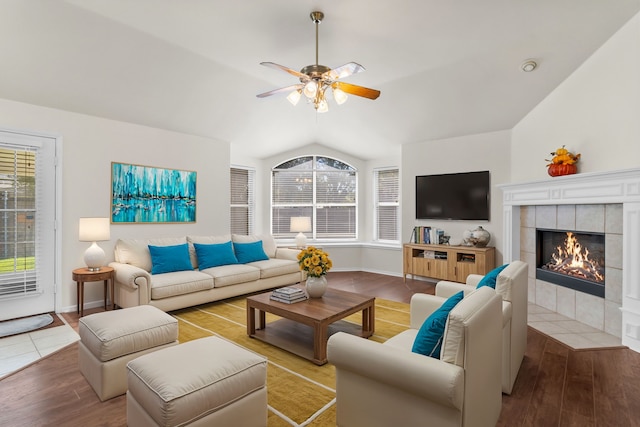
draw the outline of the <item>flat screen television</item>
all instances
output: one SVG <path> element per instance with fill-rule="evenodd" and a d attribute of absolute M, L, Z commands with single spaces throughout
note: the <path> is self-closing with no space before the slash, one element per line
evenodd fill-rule
<path fill-rule="evenodd" d="M 489 171 L 472 172 L 416 176 L 416 219 L 459 220 L 489 220 L 490 204 L 490 178 Z"/>

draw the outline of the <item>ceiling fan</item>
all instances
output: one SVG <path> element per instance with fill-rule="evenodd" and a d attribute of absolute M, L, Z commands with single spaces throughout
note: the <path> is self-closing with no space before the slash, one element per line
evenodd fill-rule
<path fill-rule="evenodd" d="M 328 88 L 332 90 L 334 99 L 338 105 L 345 103 L 349 94 L 376 100 L 379 96 L 381 91 L 339 81 L 340 79 L 366 70 L 360 64 L 353 62 L 348 63 L 334 69 L 318 64 L 318 26 L 324 18 L 324 13 L 315 11 L 310 14 L 311 19 L 316 25 L 316 64 L 303 67 L 299 72 L 284 66 L 271 62 L 261 62 L 260 65 L 284 71 L 300 79 L 300 83 L 260 94 L 256 97 L 262 98 L 277 94 L 289 92 L 287 99 L 295 106 L 303 95 L 312 103 L 317 112 L 322 113 L 328 111 L 328 105 L 325 95 Z"/>

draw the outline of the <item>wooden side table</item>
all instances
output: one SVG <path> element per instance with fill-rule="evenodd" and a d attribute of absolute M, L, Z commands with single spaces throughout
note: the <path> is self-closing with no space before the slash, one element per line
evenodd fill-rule
<path fill-rule="evenodd" d="M 97 271 L 91 271 L 87 268 L 82 268 L 74 269 L 72 273 L 73 280 L 77 282 L 77 313 L 79 313 L 79 317 L 83 317 L 84 295 L 84 282 L 93 282 L 104 281 L 104 307 L 107 311 L 107 297 L 110 289 L 111 296 L 112 310 L 115 309 L 114 277 L 114 269 L 110 267 L 102 267 Z M 110 285 L 108 289 L 108 284 Z"/>

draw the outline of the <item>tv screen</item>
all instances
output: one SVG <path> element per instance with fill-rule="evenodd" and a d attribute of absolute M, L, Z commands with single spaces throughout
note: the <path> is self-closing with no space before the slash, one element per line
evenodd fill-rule
<path fill-rule="evenodd" d="M 489 204 L 490 186 L 489 171 L 416 176 L 416 219 L 463 220 L 489 220 Z"/>

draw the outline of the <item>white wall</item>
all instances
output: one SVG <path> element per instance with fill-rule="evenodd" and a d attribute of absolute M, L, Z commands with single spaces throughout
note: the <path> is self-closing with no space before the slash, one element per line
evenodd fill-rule
<path fill-rule="evenodd" d="M 61 295 L 56 311 L 75 310 L 76 298 L 76 285 L 71 279 L 71 270 L 83 266 L 83 255 L 88 243 L 78 241 L 78 218 L 86 216 L 108 217 L 110 213 L 111 161 L 175 169 L 197 171 L 197 216 L 195 224 L 112 224 L 111 229 L 111 241 L 99 243 L 107 254 L 109 261 L 113 260 L 113 246 L 119 237 L 179 236 L 189 234 L 216 234 L 229 233 L 229 144 L 210 139 L 94 117 L 0 99 L 0 127 L 34 131 L 61 136 L 63 145 L 62 174 L 62 217 L 59 223 L 62 228 L 62 245 L 61 269 L 62 283 L 57 285 Z M 85 302 L 100 305 L 103 297 L 102 286 L 89 284 L 85 288 Z"/>
<path fill-rule="evenodd" d="M 510 182 L 510 131 L 500 131 L 454 138 L 402 145 L 402 242 L 408 242 L 414 226 L 427 225 L 440 228 L 453 237 L 461 238 L 464 231 L 481 226 L 491 233 L 492 237 L 489 245 L 496 247 L 496 264 L 500 265 L 502 261 L 502 195 L 495 185 Z M 490 221 L 447 221 L 415 220 L 415 176 L 434 174 L 478 171 L 489 170 L 491 186 Z"/>
<path fill-rule="evenodd" d="M 616 33 L 577 70 L 514 127 L 512 133 L 511 182 L 519 182 L 551 178 L 547 174 L 544 159 L 548 159 L 550 152 L 563 145 L 573 152 L 581 153 L 582 157 L 578 165 L 578 173 L 624 169 L 640 166 L 640 14 L 638 14 Z"/>

